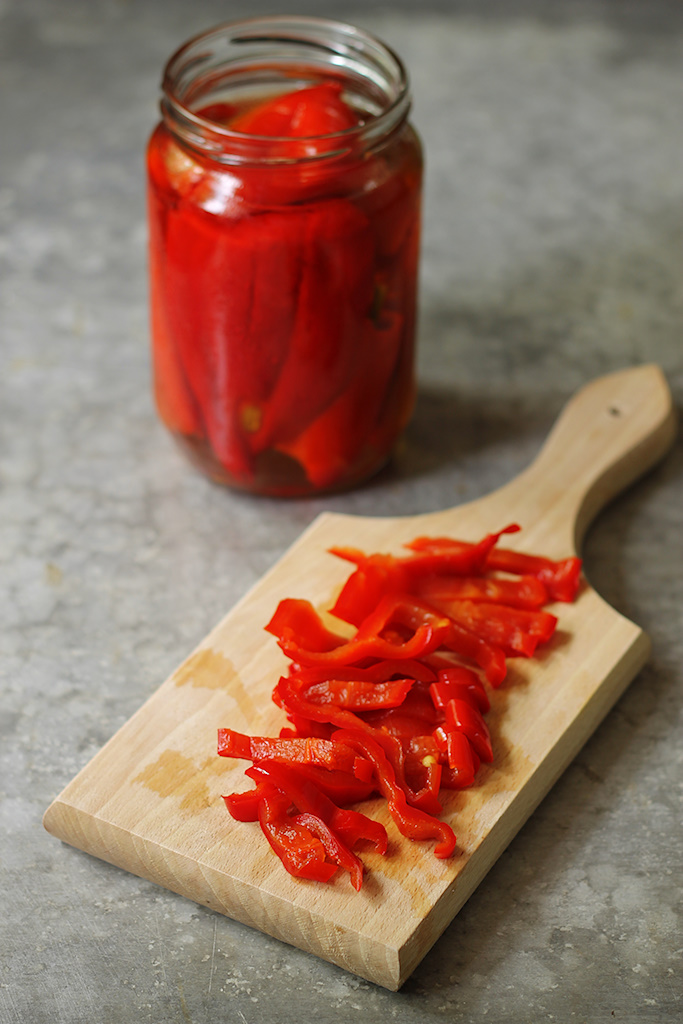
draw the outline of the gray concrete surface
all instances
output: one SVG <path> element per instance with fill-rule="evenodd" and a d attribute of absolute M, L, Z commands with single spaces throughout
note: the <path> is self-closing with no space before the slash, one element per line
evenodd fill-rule
<path fill-rule="evenodd" d="M 3 0 L 0 4 L 0 241 L 2 346 L 0 383 L 1 871 L 0 1020 L 5 1024 L 264 1024 L 300 1021 L 666 1022 L 683 1019 L 681 783 L 683 772 L 681 448 L 601 514 L 585 542 L 586 572 L 605 598 L 652 634 L 652 659 L 400 993 L 394 995 L 61 844 L 42 831 L 41 815 L 52 798 L 321 509 L 387 514 L 426 511 L 478 496 L 511 477 L 533 457 L 560 407 L 574 389 L 598 373 L 653 359 L 664 367 L 679 404 L 683 398 L 683 10 L 677 1 L 584 2 L 297 3 L 297 11 L 336 15 L 379 32 L 402 53 L 413 75 L 416 123 L 425 139 L 428 162 L 417 414 L 389 469 L 361 490 L 325 501 L 253 500 L 210 485 L 185 464 L 156 421 L 150 397 L 144 243 L 143 148 L 155 118 L 159 73 L 165 57 L 188 35 L 229 17 L 284 9 L 283 3 L 161 0 Z"/>

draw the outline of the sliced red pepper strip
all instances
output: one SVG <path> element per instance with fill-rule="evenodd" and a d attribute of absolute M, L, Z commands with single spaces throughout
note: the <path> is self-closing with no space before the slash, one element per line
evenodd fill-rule
<path fill-rule="evenodd" d="M 402 705 L 414 682 L 414 679 L 403 679 L 374 683 L 361 680 L 352 680 L 344 681 L 331 679 L 326 681 L 308 685 L 304 691 L 306 700 L 316 703 L 334 704 L 352 711 L 367 711 L 392 708 Z"/>
<path fill-rule="evenodd" d="M 287 718 L 292 725 L 293 729 L 285 727 L 281 729 L 279 734 L 282 738 L 315 737 L 323 739 L 330 739 L 332 728 L 329 724 L 318 722 L 295 713 L 286 709 Z M 277 685 L 273 692 L 273 701 L 279 707 L 284 708 L 278 693 Z"/>
<path fill-rule="evenodd" d="M 398 786 L 393 769 L 380 744 L 367 734 L 356 731 L 341 730 L 333 734 L 335 738 L 355 748 L 375 764 L 378 787 L 387 801 L 391 815 L 399 830 L 403 835 L 412 840 L 433 839 L 438 840 L 434 852 L 440 860 L 449 857 L 455 849 L 456 837 L 448 824 L 408 804 L 405 792 Z"/>
<path fill-rule="evenodd" d="M 487 558 L 487 568 L 494 570 L 524 575 L 533 575 L 543 583 L 552 599 L 556 601 L 571 602 L 575 599 L 580 583 L 582 560 L 577 557 L 571 557 L 558 561 L 505 549 L 497 549 Z"/>
<path fill-rule="evenodd" d="M 310 765 L 297 765 L 297 773 L 310 780 L 318 789 L 339 807 L 360 802 L 369 798 L 376 790 L 376 785 L 374 781 L 374 772 L 371 780 L 364 781 L 351 774 L 342 771 L 325 769 Z"/>
<path fill-rule="evenodd" d="M 387 597 L 382 600 L 373 614 L 367 617 L 353 638 L 345 641 L 325 628 L 310 602 L 291 599 L 281 602 L 273 618 L 265 628 L 278 638 L 278 643 L 284 653 L 297 663 L 306 666 L 324 666 L 349 665 L 360 662 L 367 658 L 386 659 L 418 658 L 436 649 L 450 628 L 449 621 L 435 612 L 424 616 L 425 623 L 416 627 L 411 637 L 404 642 L 392 642 L 379 635 L 395 614 L 403 610 L 401 600 L 395 597 Z M 290 618 L 289 608 L 296 609 Z M 304 639 L 300 640 L 302 630 Z"/>
<path fill-rule="evenodd" d="M 327 861 L 325 848 L 320 839 L 312 835 L 308 829 L 295 822 L 287 814 L 290 803 L 289 798 L 271 787 L 262 797 L 258 806 L 258 815 L 261 828 L 271 847 L 281 860 L 286 870 L 294 876 L 317 881 L 329 881 L 337 869 L 337 865 Z"/>
<path fill-rule="evenodd" d="M 512 607 L 527 609 L 538 609 L 549 600 L 548 590 L 536 576 L 526 575 L 518 579 L 511 579 L 482 576 L 469 577 L 451 576 L 440 576 L 420 581 L 417 592 L 422 599 L 437 606 L 442 602 L 458 601 L 462 600 L 503 604 Z"/>
<path fill-rule="evenodd" d="M 289 676 L 280 678 L 274 693 L 274 700 L 291 716 L 296 716 L 319 723 L 330 723 L 339 728 L 365 729 L 370 728 L 353 712 L 334 704 L 310 702 L 306 697 L 307 685 L 296 677 Z"/>
<path fill-rule="evenodd" d="M 430 685 L 429 692 L 435 707 L 443 711 L 448 700 L 454 697 L 469 698 L 482 714 L 487 712 L 490 708 L 490 702 L 487 694 L 478 676 L 472 671 L 463 667 L 455 667 L 439 670 L 438 681 Z"/>
<path fill-rule="evenodd" d="M 378 554 L 368 556 L 356 549 L 335 547 L 330 549 L 331 553 L 358 566 L 357 570 L 348 578 L 331 610 L 333 615 L 343 621 L 359 626 L 366 617 L 371 614 L 383 597 L 389 593 L 406 592 L 408 588 L 408 580 L 395 556 Z"/>
<path fill-rule="evenodd" d="M 398 592 L 413 593 L 423 585 L 424 578 L 442 574 L 471 576 L 481 571 L 491 550 L 503 533 L 518 532 L 520 526 L 513 524 L 496 533 L 488 535 L 475 545 L 452 543 L 429 547 L 427 538 L 420 539 L 426 544 L 424 548 L 418 547 L 412 556 L 401 558 L 384 554 L 367 555 L 358 549 L 347 547 L 332 547 L 330 553 L 357 565 L 359 569 L 347 580 L 331 612 L 343 620 L 358 626 L 369 615 L 383 597 Z"/>
<path fill-rule="evenodd" d="M 538 644 L 551 639 L 557 623 L 557 618 L 549 613 L 537 610 L 533 611 L 480 602 L 456 601 L 447 601 L 437 605 L 439 611 L 447 615 L 453 622 L 489 643 L 502 648 L 509 655 L 533 656 Z"/>
<path fill-rule="evenodd" d="M 582 560 L 574 556 L 556 562 L 548 558 L 502 548 L 493 547 L 487 557 L 483 568 L 487 570 L 507 572 L 516 575 L 535 577 L 544 584 L 551 600 L 572 602 L 576 596 L 580 582 Z M 415 551 L 433 551 L 450 549 L 461 552 L 465 549 L 474 547 L 468 543 L 445 537 L 434 538 L 419 537 L 405 545 Z"/>
<path fill-rule="evenodd" d="M 352 884 L 357 891 L 361 890 L 363 877 L 363 864 L 322 819 L 309 812 L 304 812 L 294 816 L 293 821 L 297 824 L 302 826 L 321 841 L 328 858 L 343 869 L 349 872 Z"/>
<path fill-rule="evenodd" d="M 438 727 L 433 734 L 439 750 L 443 752 L 447 759 L 447 764 L 442 771 L 441 785 L 445 788 L 456 789 L 466 788 L 473 785 L 480 764 L 480 760 L 467 737 L 460 731 L 447 725 Z"/>
<path fill-rule="evenodd" d="M 456 623 L 451 621 L 451 628 L 443 645 L 453 652 L 470 659 L 482 668 L 489 683 L 494 687 L 498 687 L 506 677 L 507 669 L 505 654 L 504 650 L 496 645 L 492 644 Z"/>
<path fill-rule="evenodd" d="M 321 652 L 331 651 L 344 645 L 346 641 L 344 637 L 334 633 L 326 628 L 310 601 L 302 599 L 287 598 L 280 601 L 269 623 L 265 626 L 265 630 L 280 639 L 286 635 L 296 639 L 297 644 L 303 648 Z"/>
<path fill-rule="evenodd" d="M 380 728 L 402 739 L 409 739 L 415 736 L 430 734 L 437 722 L 434 705 L 429 692 L 429 683 L 416 681 L 402 704 L 396 708 L 363 713 L 363 720 L 377 729 Z"/>
<path fill-rule="evenodd" d="M 404 758 L 404 769 L 406 782 L 414 796 L 410 803 L 430 813 L 440 813 L 442 808 L 438 797 L 441 783 L 442 767 L 439 757 L 439 750 L 433 735 L 415 735 L 405 743 Z M 430 806 L 436 809 L 430 812 Z"/>
<path fill-rule="evenodd" d="M 330 679 L 351 681 L 358 680 L 374 683 L 380 683 L 399 677 L 427 683 L 436 680 L 437 673 L 422 661 L 415 659 L 382 659 L 362 668 L 355 666 L 337 666 L 332 670 L 326 667 L 312 667 L 294 666 L 289 672 L 304 682 L 309 684 L 324 682 Z"/>
<path fill-rule="evenodd" d="M 417 789 L 413 787 L 408 780 L 406 768 L 406 752 L 409 744 L 386 729 L 381 728 L 362 733 L 372 738 L 382 749 L 386 758 L 390 765 L 393 772 L 396 785 L 402 790 L 410 807 L 419 809 L 431 816 L 438 816 L 442 810 L 442 806 L 438 798 L 438 783 L 435 789 L 434 784 L 438 782 L 436 770 L 426 774 L 425 778 L 420 780 Z M 424 722 L 421 728 L 425 728 Z"/>
<path fill-rule="evenodd" d="M 476 575 L 487 565 L 491 552 L 502 535 L 519 532 L 521 528 L 518 524 L 510 524 L 498 532 L 490 534 L 475 544 L 464 544 L 459 542 L 437 545 L 433 542 L 429 543 L 429 538 L 421 538 L 404 545 L 414 551 L 413 556 L 401 560 L 402 566 L 409 572 L 411 577 L 415 579 L 431 574 L 441 574 Z"/>
<path fill-rule="evenodd" d="M 371 769 L 368 762 L 364 763 L 356 753 L 343 745 L 330 740 L 312 737 L 298 738 L 281 738 L 254 736 L 248 736 L 227 728 L 218 729 L 218 756 L 249 759 L 253 761 L 266 760 L 274 760 L 292 764 L 309 764 L 324 768 L 341 770 L 353 774 L 367 782 L 371 777 Z"/>
<path fill-rule="evenodd" d="M 494 760 L 489 730 L 481 714 L 470 702 L 455 698 L 447 703 L 445 710 L 447 724 L 464 734 L 481 760 L 490 763 Z"/>
<path fill-rule="evenodd" d="M 253 789 L 243 792 L 224 795 L 223 799 L 230 814 L 236 820 L 244 822 L 254 822 L 258 820 L 258 805 L 263 796 L 272 788 L 268 782 L 262 782 Z"/>
<path fill-rule="evenodd" d="M 253 764 L 245 774 L 256 782 L 269 781 L 285 794 L 300 812 L 309 812 L 319 817 L 329 825 L 352 850 L 358 842 L 367 841 L 381 854 L 386 853 L 387 835 L 383 825 L 361 813 L 348 808 L 341 808 L 336 805 L 304 774 L 298 772 L 296 768 L 288 767 L 269 761 Z"/>

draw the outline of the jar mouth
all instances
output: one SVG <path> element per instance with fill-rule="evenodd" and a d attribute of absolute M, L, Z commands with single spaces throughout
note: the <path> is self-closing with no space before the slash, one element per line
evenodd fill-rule
<path fill-rule="evenodd" d="M 191 38 L 171 56 L 163 72 L 161 110 L 167 125 L 190 147 L 224 163 L 242 163 L 253 159 L 275 163 L 342 155 L 360 146 L 369 147 L 387 136 L 406 120 L 411 104 L 408 76 L 403 62 L 393 50 L 374 35 L 342 22 L 316 17 L 282 16 L 243 19 L 218 25 Z M 243 88 L 247 81 L 264 83 L 270 77 L 272 82 L 336 79 L 362 99 L 364 119 L 357 125 L 333 133 L 301 137 L 263 136 L 236 131 L 204 116 L 195 108 L 208 104 L 217 93 Z"/>

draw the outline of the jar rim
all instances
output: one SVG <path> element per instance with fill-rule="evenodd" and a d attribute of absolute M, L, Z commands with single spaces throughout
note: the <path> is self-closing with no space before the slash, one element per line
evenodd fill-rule
<path fill-rule="evenodd" d="M 189 145 L 218 156 L 229 142 L 234 148 L 228 162 L 247 149 L 254 151 L 267 145 L 292 150 L 300 160 L 302 144 L 325 140 L 328 145 L 319 153 L 307 154 L 308 159 L 341 155 L 360 141 L 370 144 L 389 135 L 397 125 L 404 123 L 411 105 L 410 84 L 405 64 L 393 49 L 372 33 L 341 21 L 319 17 L 276 15 L 238 19 L 218 24 L 191 37 L 172 54 L 163 70 L 161 112 Z M 377 113 L 370 113 L 362 123 L 333 133 L 302 137 L 264 136 L 236 131 L 202 116 L 185 103 L 188 84 L 196 78 L 203 65 L 209 65 L 214 52 L 205 48 L 221 41 L 228 44 L 262 43 L 301 44 L 334 57 L 329 63 L 338 74 L 344 71 L 344 61 L 366 59 L 373 68 L 375 84 L 380 76 L 390 94 L 386 106 Z M 226 56 L 225 60 L 214 65 L 227 67 L 239 58 Z M 187 79 L 184 92 L 180 89 L 183 77 Z M 319 38 L 324 33 L 331 35 L 329 40 Z"/>

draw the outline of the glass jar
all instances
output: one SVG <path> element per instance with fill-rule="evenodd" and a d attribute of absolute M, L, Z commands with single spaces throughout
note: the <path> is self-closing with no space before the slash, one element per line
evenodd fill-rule
<path fill-rule="evenodd" d="M 317 18 L 268 16 L 221 25 L 187 42 L 168 62 L 163 79 L 162 120 L 151 136 L 148 151 L 151 305 L 155 399 L 161 419 L 197 466 L 214 480 L 252 492 L 280 496 L 307 495 L 346 488 L 372 475 L 384 464 L 412 412 L 414 397 L 414 352 L 422 164 L 420 140 L 407 121 L 411 98 L 402 61 L 378 39 L 349 25 Z"/>

